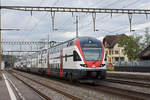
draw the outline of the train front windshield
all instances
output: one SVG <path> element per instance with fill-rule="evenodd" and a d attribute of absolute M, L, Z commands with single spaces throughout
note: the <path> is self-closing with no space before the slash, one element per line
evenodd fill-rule
<path fill-rule="evenodd" d="M 90 61 L 97 60 L 101 60 L 102 50 L 98 48 L 83 48 L 83 50 L 82 48 L 85 60 Z"/>
<path fill-rule="evenodd" d="M 86 38 L 88 39 L 85 39 L 81 41 L 80 40 L 81 45 L 85 60 L 90 61 L 92 61 L 101 60 L 102 54 L 102 46 L 100 41 L 96 39 L 90 38 Z"/>

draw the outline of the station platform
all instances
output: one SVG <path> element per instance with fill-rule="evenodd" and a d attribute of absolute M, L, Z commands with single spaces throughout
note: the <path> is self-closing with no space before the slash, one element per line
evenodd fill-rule
<path fill-rule="evenodd" d="M 3 71 L 1 77 L 2 75 L 2 80 L 0 80 L 0 100 L 43 100 L 43 98 L 42 98 L 30 88 L 25 85 L 25 84 L 18 80 L 10 74 L 5 71 Z"/>
<path fill-rule="evenodd" d="M 6 86 L 5 80 L 3 76 L 1 75 L 2 80 L 1 78 L 0 83 L 0 100 L 11 100 L 8 90 Z"/>
<path fill-rule="evenodd" d="M 107 71 L 107 76 L 110 77 L 115 77 L 126 78 L 133 79 L 146 80 L 150 80 L 150 73 L 138 72 L 128 72 L 114 71 Z"/>

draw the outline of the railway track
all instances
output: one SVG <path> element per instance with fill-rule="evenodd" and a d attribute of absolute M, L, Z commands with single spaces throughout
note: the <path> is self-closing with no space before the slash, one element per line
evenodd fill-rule
<path fill-rule="evenodd" d="M 150 84 L 141 82 L 138 82 L 126 80 L 117 79 L 115 78 L 116 79 L 112 78 L 108 78 L 104 81 L 108 82 L 117 83 L 129 85 L 141 87 L 148 88 L 150 88 Z"/>
<path fill-rule="evenodd" d="M 35 93 L 36 92 L 41 96 L 47 100 L 51 100 L 51 99 L 42 93 L 31 86 L 26 82 L 16 76 L 19 75 L 31 81 L 43 86 L 56 92 L 65 96 L 66 97 L 67 97 L 73 100 L 83 100 L 78 97 L 72 95 L 60 90 L 61 89 L 57 89 L 47 85 L 35 80 L 28 77 L 19 73 L 12 71 L 14 72 L 8 72 L 22 82 L 26 84 L 25 85 L 27 84 L 27 86 L 33 89 L 34 91 L 35 89 Z M 14 73 L 15 73 L 15 74 L 14 75 Z M 15 75 L 16 74 L 18 75 Z"/>
<path fill-rule="evenodd" d="M 94 87 L 93 89 L 98 91 L 102 91 L 110 93 L 117 95 L 118 95 L 130 98 L 134 100 L 149 100 L 150 96 L 150 94 L 149 93 L 139 92 L 132 90 L 124 89 L 116 87 L 104 85 L 105 84 L 100 85 L 102 84 L 98 84 L 98 87 Z"/>
<path fill-rule="evenodd" d="M 96 84 L 98 86 L 91 86 L 88 84 L 80 84 L 76 83 L 78 84 L 71 84 L 72 85 L 80 87 L 86 89 L 88 89 L 99 92 L 103 92 L 119 96 L 124 97 L 131 98 L 129 99 L 136 100 L 147 100 L 145 99 L 149 100 L 150 96 L 150 94 L 148 93 L 139 92 L 132 90 L 124 89 L 120 88 L 113 86 L 115 87 L 111 86 L 108 86 L 104 84 Z M 131 83 L 133 82 L 124 83 L 124 81 L 119 82 L 119 81 L 116 80 L 116 81 L 107 80 L 106 78 L 106 81 L 116 83 L 130 85 L 134 86 L 133 85 L 135 84 L 142 87 L 143 84 L 141 83 L 133 83 L 135 82 Z M 70 84 L 71 83 L 66 82 L 68 81 L 58 79 L 54 79 L 56 80 L 66 84 Z M 148 84 L 144 84 L 144 87 L 149 88 Z M 47 80 L 42 80 L 45 81 L 49 81 Z M 57 84 L 55 83 L 54 83 L 52 84 Z M 56 85 L 61 85 L 59 84 L 58 84 Z M 99 82 L 101 83 L 101 81 Z M 127 82 L 126 80 L 125 82 Z"/>

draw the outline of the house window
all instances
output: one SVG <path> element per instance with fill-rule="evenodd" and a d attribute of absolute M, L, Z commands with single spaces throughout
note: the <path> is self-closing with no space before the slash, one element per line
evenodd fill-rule
<path fill-rule="evenodd" d="M 109 58 L 109 62 L 111 62 L 111 58 Z"/>
<path fill-rule="evenodd" d="M 112 49 L 112 56 L 114 52 L 113 51 Z"/>
<path fill-rule="evenodd" d="M 119 61 L 119 57 L 115 57 L 115 61 Z"/>
<path fill-rule="evenodd" d="M 106 51 L 106 56 L 108 53 L 108 51 Z"/>
<path fill-rule="evenodd" d="M 111 55 L 111 50 L 109 50 L 109 55 Z"/>
<path fill-rule="evenodd" d="M 124 61 L 124 57 L 121 57 L 120 60 L 123 61 Z"/>
<path fill-rule="evenodd" d="M 119 54 L 119 50 L 118 52 L 116 49 L 115 54 Z"/>

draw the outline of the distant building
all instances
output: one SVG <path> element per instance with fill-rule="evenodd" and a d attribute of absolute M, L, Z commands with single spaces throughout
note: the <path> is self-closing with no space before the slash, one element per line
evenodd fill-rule
<path fill-rule="evenodd" d="M 139 55 L 140 60 L 150 60 L 150 45 L 142 51 Z"/>
<path fill-rule="evenodd" d="M 124 48 L 125 47 L 122 47 L 118 46 L 117 40 L 118 40 L 122 37 L 128 37 L 124 34 L 120 34 L 122 35 L 109 35 L 104 37 L 103 42 L 105 48 L 106 54 L 107 63 L 111 63 L 123 61 L 128 61 L 128 58 L 126 54 L 125 56 L 123 52 Z"/>

